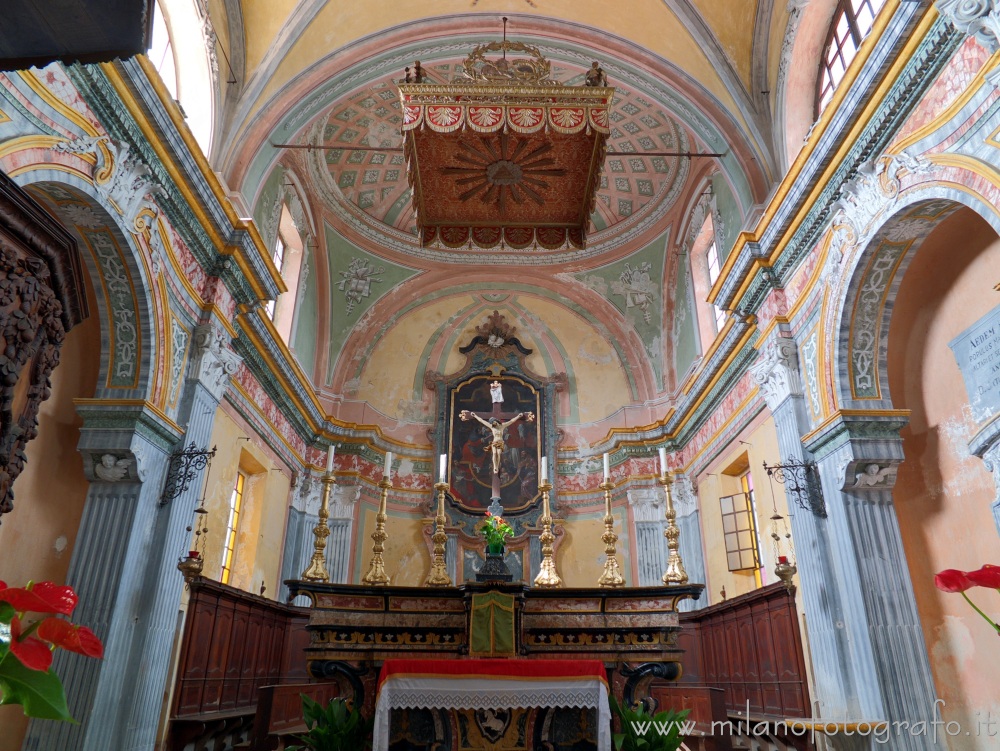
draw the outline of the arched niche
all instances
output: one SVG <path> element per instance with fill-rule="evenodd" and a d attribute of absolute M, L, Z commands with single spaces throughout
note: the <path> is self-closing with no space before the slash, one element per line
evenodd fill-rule
<path fill-rule="evenodd" d="M 985 563 L 994 563 L 998 544 L 995 484 L 985 462 L 969 450 L 977 435 L 990 429 L 970 408 L 970 397 L 965 377 L 970 369 L 991 370 L 989 350 L 972 362 L 950 346 L 981 321 L 1000 320 L 1000 294 L 993 289 L 1000 277 L 1000 234 L 972 209 L 962 207 L 948 213 L 913 252 L 893 294 L 885 358 L 892 407 L 909 411 L 907 425 L 900 430 L 904 459 L 899 466 L 893 495 L 920 620 L 939 697 L 944 700 L 943 719 L 971 727 L 976 721 L 976 708 L 993 704 L 996 694 L 980 677 L 1000 672 L 1000 656 L 992 646 L 997 634 L 957 595 L 940 592 L 933 585 L 934 574 L 944 569 L 975 570 Z M 995 592 L 979 589 L 967 592 L 980 607 L 995 612 Z M 978 348 L 989 347 L 993 337 L 987 337 Z"/>

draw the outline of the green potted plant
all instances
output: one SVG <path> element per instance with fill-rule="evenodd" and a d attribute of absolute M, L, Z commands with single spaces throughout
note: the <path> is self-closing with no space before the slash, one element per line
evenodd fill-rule
<path fill-rule="evenodd" d="M 494 516 L 491 512 L 486 511 L 484 520 L 477 531 L 483 536 L 486 546 L 486 550 L 489 555 L 502 555 L 504 551 L 506 538 L 513 536 L 513 529 L 501 516 Z"/>
<path fill-rule="evenodd" d="M 611 708 L 620 720 L 621 732 L 613 734 L 613 741 L 616 751 L 677 751 L 685 739 L 681 732 L 690 710 L 665 710 L 652 715 L 648 714 L 644 705 L 640 703 L 633 709 L 619 703 L 613 695 L 609 697 Z"/>
<path fill-rule="evenodd" d="M 374 719 L 366 720 L 349 701 L 339 698 L 332 699 L 327 705 L 323 705 L 302 694 L 303 716 L 308 732 L 295 735 L 294 739 L 297 744 L 288 746 L 286 751 L 358 751 L 371 748 L 371 741 Z"/>

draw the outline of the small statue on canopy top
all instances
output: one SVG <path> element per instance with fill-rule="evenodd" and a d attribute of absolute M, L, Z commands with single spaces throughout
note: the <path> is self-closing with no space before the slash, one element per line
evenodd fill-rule
<path fill-rule="evenodd" d="M 607 86 L 607 77 L 603 69 L 596 60 L 594 61 L 590 69 L 587 71 L 585 79 L 585 86 L 594 87 L 603 87 Z"/>

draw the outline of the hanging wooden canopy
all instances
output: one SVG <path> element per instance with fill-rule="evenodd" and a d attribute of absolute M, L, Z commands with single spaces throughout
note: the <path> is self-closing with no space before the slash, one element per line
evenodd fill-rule
<path fill-rule="evenodd" d="M 449 84 L 405 83 L 399 85 L 403 117 L 402 129 L 413 203 L 422 245 L 438 244 L 451 248 L 583 248 L 596 199 L 605 153 L 614 89 L 606 86 L 565 86 L 548 79 L 550 65 L 535 47 L 506 41 L 478 46 L 465 62 L 464 76 Z M 508 51 L 529 53 L 529 58 L 507 58 Z M 501 52 L 501 59 L 488 60 L 486 53 Z"/>

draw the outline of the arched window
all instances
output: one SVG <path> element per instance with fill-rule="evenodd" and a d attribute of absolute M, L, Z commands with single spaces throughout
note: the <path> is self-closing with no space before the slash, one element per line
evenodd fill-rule
<path fill-rule="evenodd" d="M 153 3 L 153 26 L 151 44 L 148 54 L 150 60 L 159 73 L 167 89 L 175 100 L 178 98 L 178 85 L 173 46 L 169 32 L 162 12 L 159 3 Z"/>
<path fill-rule="evenodd" d="M 299 283 L 301 279 L 304 254 L 302 238 L 287 204 L 283 204 L 279 221 L 279 228 L 273 254 L 273 261 L 286 286 L 287 290 L 276 299 L 268 302 L 266 308 L 268 314 L 283 341 L 290 343 Z"/>
<path fill-rule="evenodd" d="M 834 14 L 821 65 L 821 72 L 817 95 L 817 113 L 822 112 L 832 98 L 833 94 L 862 43 L 873 27 L 875 17 L 887 0 L 841 0 Z"/>
<path fill-rule="evenodd" d="M 707 302 L 707 296 L 719 277 L 723 263 L 719 252 L 712 215 L 709 211 L 690 247 L 691 276 L 694 291 L 698 333 L 702 352 L 706 352 L 711 346 L 718 332 L 723 328 L 726 318 L 726 310 Z"/>
<path fill-rule="evenodd" d="M 212 62 L 215 52 L 215 36 L 195 0 L 157 0 L 153 5 L 153 26 L 150 49 L 147 54 L 171 96 L 180 106 L 193 135 L 205 154 L 209 153 L 214 125 L 214 115 L 217 95 L 216 86 L 217 79 Z"/>

